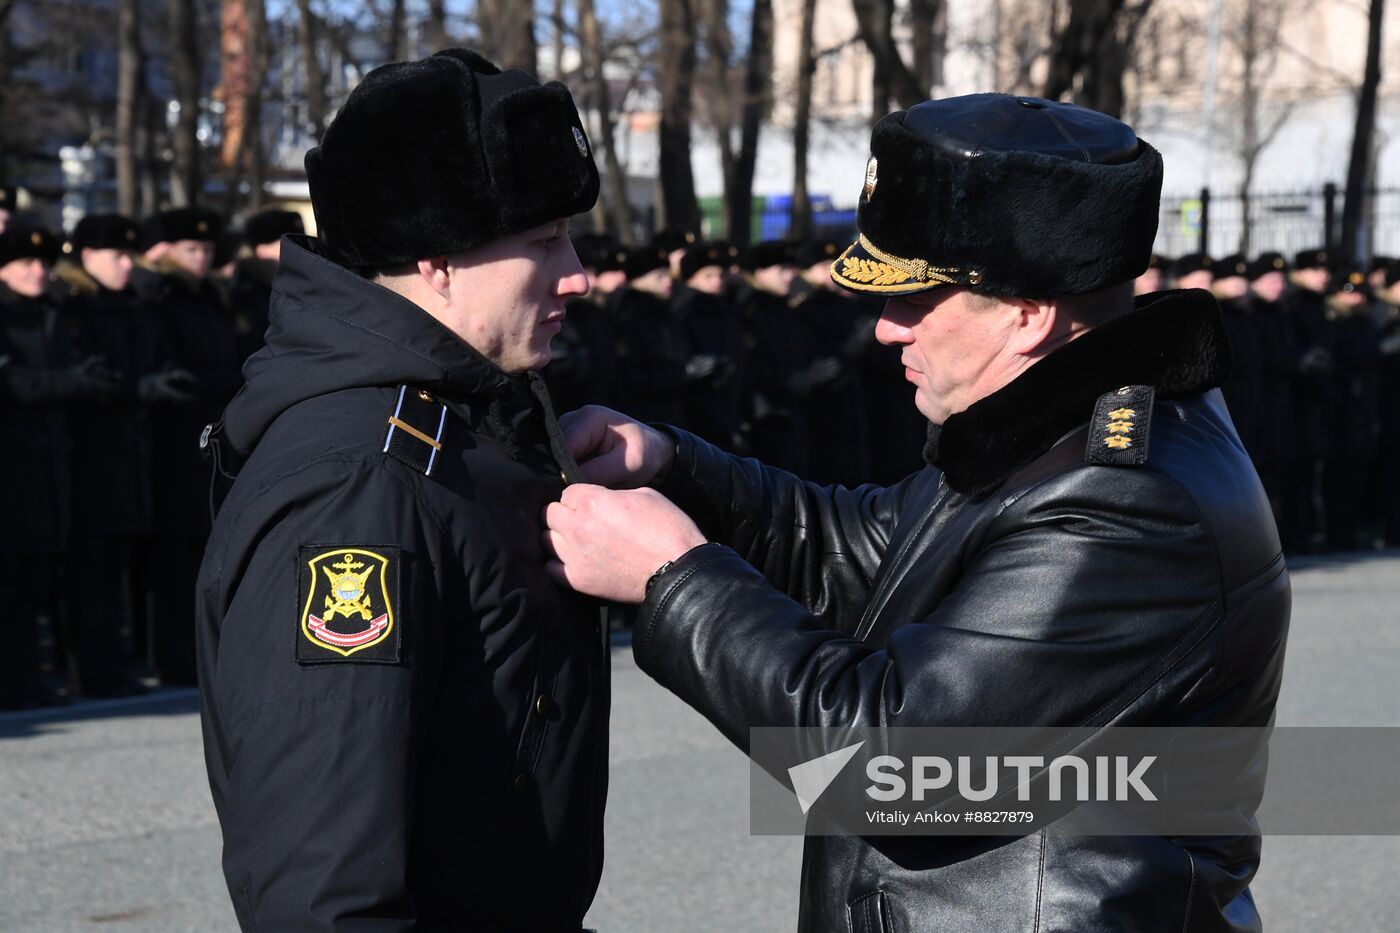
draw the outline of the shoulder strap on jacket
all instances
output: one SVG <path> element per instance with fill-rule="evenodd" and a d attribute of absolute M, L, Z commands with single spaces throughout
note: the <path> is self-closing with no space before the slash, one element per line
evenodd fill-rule
<path fill-rule="evenodd" d="M 395 406 L 387 420 L 388 426 L 383 451 L 423 474 L 431 476 L 442 448 L 442 438 L 447 418 L 447 407 L 426 390 L 400 385 Z"/>
<path fill-rule="evenodd" d="M 1155 396 L 1155 388 L 1149 384 L 1122 387 L 1099 397 L 1090 423 L 1085 456 L 1087 462 L 1099 464 L 1125 466 L 1140 466 L 1147 461 L 1150 425 Z"/>

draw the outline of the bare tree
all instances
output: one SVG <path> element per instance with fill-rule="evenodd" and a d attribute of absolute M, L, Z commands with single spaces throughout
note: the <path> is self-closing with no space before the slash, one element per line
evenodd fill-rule
<path fill-rule="evenodd" d="M 180 207 L 198 202 L 200 190 L 198 123 L 199 111 L 200 73 L 198 57 L 197 9 L 194 0 L 170 0 L 171 73 L 176 102 L 179 108 L 172 138 L 173 157 L 170 195 L 172 204 Z"/>
<path fill-rule="evenodd" d="M 299 15 L 298 26 L 298 37 L 301 53 L 305 85 L 306 129 L 318 145 L 324 132 L 327 109 L 324 71 L 321 66 L 318 45 L 318 20 L 311 8 L 311 0 L 296 0 Z"/>
<path fill-rule="evenodd" d="M 502 68 L 518 68 L 533 74 L 537 71 L 538 48 L 534 32 L 534 4 L 528 0 L 478 0 L 478 18 L 483 50 L 490 59 Z"/>
<path fill-rule="evenodd" d="M 735 162 L 731 186 L 726 189 L 731 240 L 740 247 L 746 247 L 751 240 L 753 183 L 762 118 L 767 109 L 773 54 L 773 16 L 771 0 L 753 0 L 748 58 L 746 65 L 740 122 L 740 148 Z"/>
<path fill-rule="evenodd" d="M 623 244 L 631 245 L 634 241 L 631 224 L 625 174 L 617 154 L 613 129 L 613 112 L 605 69 L 606 53 L 596 13 L 594 0 L 577 0 L 581 48 L 586 64 L 591 99 L 598 115 L 599 132 L 595 140 L 596 148 L 601 149 L 604 162 L 604 208 L 607 225 Z"/>
<path fill-rule="evenodd" d="M 790 229 L 790 238 L 801 239 L 811 235 L 812 227 L 811 201 L 808 186 L 808 164 L 813 85 L 817 59 L 814 47 L 816 0 L 802 0 L 799 42 L 799 52 L 793 137 L 794 173 Z"/>
<path fill-rule="evenodd" d="M 132 217 L 137 213 L 137 156 L 139 147 L 140 113 L 140 99 L 143 93 L 144 53 L 141 45 L 139 0 L 121 0 L 117 11 L 118 69 L 114 140 L 118 211 Z"/>
<path fill-rule="evenodd" d="M 912 56 L 914 76 L 926 94 L 936 84 L 942 83 L 942 60 L 946 45 L 946 33 L 943 16 L 944 6 L 939 0 L 910 0 L 908 13 L 912 36 Z"/>
<path fill-rule="evenodd" d="M 441 50 L 450 46 L 446 24 L 446 0 L 428 0 L 428 16 L 426 24 L 425 42 L 427 43 L 427 50 L 430 54 Z"/>
<path fill-rule="evenodd" d="M 1242 0 L 1222 31 L 1223 38 L 1232 48 L 1239 63 L 1238 122 L 1223 128 L 1225 137 L 1231 141 L 1242 168 L 1239 190 L 1243 219 L 1238 251 L 1246 255 L 1250 252 L 1251 218 L 1251 197 L 1258 160 L 1290 117 L 1293 109 L 1293 101 L 1266 101 L 1263 91 L 1278 63 L 1282 27 L 1294 11 L 1291 0 L 1274 3 L 1262 3 L 1255 0 Z"/>
<path fill-rule="evenodd" d="M 1113 35 L 1117 25 L 1117 19 L 1127 0 L 1070 0 L 1070 15 L 1063 29 L 1056 37 L 1042 94 L 1046 99 L 1059 99 L 1074 88 L 1075 80 L 1094 66 L 1107 38 Z M 1097 91 L 1086 88 L 1085 93 L 1092 97 Z"/>
<path fill-rule="evenodd" d="M 397 62 L 406 59 L 406 45 L 405 0 L 391 0 L 388 28 L 388 36 L 386 46 L 389 61 Z"/>
<path fill-rule="evenodd" d="M 1354 261 L 1360 260 L 1360 235 L 1362 227 L 1363 210 L 1372 181 L 1372 162 L 1377 96 L 1381 78 L 1382 27 L 1384 11 L 1384 0 L 1370 0 L 1367 55 L 1364 78 L 1358 97 L 1356 118 L 1347 177 L 1340 245 L 1342 255 Z"/>
<path fill-rule="evenodd" d="M 671 228 L 697 229 L 699 224 L 699 213 L 690 158 L 691 138 L 692 95 L 696 63 L 697 30 L 692 0 L 659 0 L 660 14 L 660 84 L 662 111 L 659 132 L 660 140 L 659 171 L 662 194 L 662 225 Z"/>
<path fill-rule="evenodd" d="M 873 116 L 875 120 L 885 115 L 892 97 L 902 109 L 913 107 L 927 98 L 928 89 L 923 87 L 903 59 L 893 36 L 892 23 L 894 0 L 852 0 L 853 10 L 857 20 L 860 36 L 874 59 L 875 66 Z"/>
<path fill-rule="evenodd" d="M 700 0 L 704 11 L 704 36 L 701 45 L 705 52 L 704 64 L 701 73 L 703 91 L 701 98 L 705 106 L 705 113 L 714 131 L 720 158 L 723 187 L 725 194 L 723 213 L 725 236 L 733 240 L 748 214 L 735 215 L 732 211 L 735 203 L 727 196 L 734 190 L 737 157 L 733 139 L 734 124 L 733 91 L 730 79 L 731 60 L 733 56 L 733 43 L 728 24 L 729 7 L 727 0 Z"/>

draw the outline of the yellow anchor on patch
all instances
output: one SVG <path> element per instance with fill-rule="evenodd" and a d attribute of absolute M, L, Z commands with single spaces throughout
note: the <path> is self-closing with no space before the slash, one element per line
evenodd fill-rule
<path fill-rule="evenodd" d="M 333 574 L 329 568 L 322 568 L 329 579 L 333 596 L 326 596 L 323 620 L 329 620 L 338 614 L 347 618 L 353 614 L 367 620 L 371 617 L 370 599 L 365 593 L 367 579 L 373 569 L 373 565 L 359 573 L 355 572 L 366 566 L 363 562 L 355 560 L 353 555 L 347 553 L 341 561 L 330 566 L 341 573 Z"/>

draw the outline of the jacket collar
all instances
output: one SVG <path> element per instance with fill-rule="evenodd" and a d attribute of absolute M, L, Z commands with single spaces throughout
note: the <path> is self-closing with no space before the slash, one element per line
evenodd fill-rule
<path fill-rule="evenodd" d="M 1067 434 L 1090 420 L 1098 396 L 1126 385 L 1153 385 L 1160 399 L 1197 394 L 1221 385 L 1230 373 L 1230 350 L 1217 302 L 1207 290 L 1193 289 L 1153 293 L 1139 298 L 1134 311 L 1094 329 L 1043 358 L 1008 385 L 930 429 L 925 458 L 943 471 L 950 487 L 966 495 L 976 495 L 996 488 L 1015 472 L 1047 452 Z"/>

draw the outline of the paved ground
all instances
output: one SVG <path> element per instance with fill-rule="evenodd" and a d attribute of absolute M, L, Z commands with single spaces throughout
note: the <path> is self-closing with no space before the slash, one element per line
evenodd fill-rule
<path fill-rule="evenodd" d="M 174 692 L 127 703 L 93 704 L 55 714 L 0 715 L 0 930 L 41 933 L 104 930 L 153 932 L 230 930 L 234 927 L 218 868 L 219 840 L 203 772 L 195 700 L 190 692 Z M 604 932 L 689 933 L 708 929 L 768 933 L 794 928 L 801 840 L 748 836 L 747 765 L 708 725 L 637 671 L 626 648 L 615 653 L 612 789 L 608 817 L 608 863 L 589 923 Z M 1400 553 L 1294 565 L 1294 621 L 1279 722 L 1287 725 L 1400 724 Z M 1256 896 L 1271 931 L 1390 931 L 1400 916 L 1400 838 L 1267 838 Z"/>

